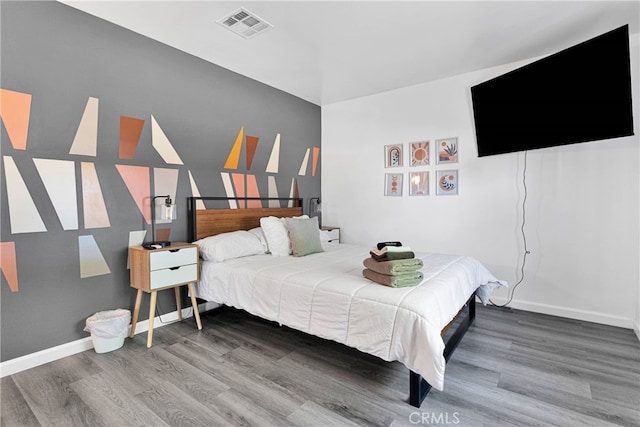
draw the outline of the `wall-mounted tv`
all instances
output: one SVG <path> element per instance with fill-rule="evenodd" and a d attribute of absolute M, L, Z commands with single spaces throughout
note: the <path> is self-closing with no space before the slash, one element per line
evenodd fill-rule
<path fill-rule="evenodd" d="M 632 98 L 629 50 L 629 26 L 624 26 L 472 87 L 471 91 L 478 155 L 485 156 L 633 135 Z"/>

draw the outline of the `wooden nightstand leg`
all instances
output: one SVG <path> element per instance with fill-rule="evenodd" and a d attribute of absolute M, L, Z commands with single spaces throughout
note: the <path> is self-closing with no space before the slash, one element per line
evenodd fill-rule
<path fill-rule="evenodd" d="M 157 291 L 152 291 L 151 294 L 150 305 L 149 316 L 148 323 L 149 321 L 149 326 L 147 340 L 147 348 L 150 348 L 152 345 L 153 333 L 153 329 L 155 313 L 157 297 Z"/>
<path fill-rule="evenodd" d="M 202 326 L 198 308 L 197 301 L 195 295 L 195 294 L 192 282 L 187 284 L 191 299 L 194 316 L 195 317 L 198 329 L 201 330 Z"/>
<path fill-rule="evenodd" d="M 177 313 L 179 321 L 183 320 L 182 319 L 181 299 L 180 294 L 180 286 L 177 286 L 174 288 L 175 292 L 177 312 Z"/>
<path fill-rule="evenodd" d="M 143 291 L 138 289 L 137 293 L 132 320 L 130 334 L 130 338 L 134 338 L 137 323 L 140 309 Z"/>

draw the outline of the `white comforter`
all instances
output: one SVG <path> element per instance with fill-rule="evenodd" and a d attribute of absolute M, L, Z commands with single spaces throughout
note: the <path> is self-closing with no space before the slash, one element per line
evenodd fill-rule
<path fill-rule="evenodd" d="M 443 355 L 444 345 L 440 332 L 455 316 L 466 301 L 477 288 L 481 299 L 485 304 L 492 289 L 507 283 L 499 281 L 482 265 L 472 257 L 437 254 L 415 254 L 424 260 L 424 280 L 419 286 L 404 288 L 390 288 L 370 281 L 362 276 L 364 258 L 368 257 L 369 248 L 342 244 L 325 246 L 325 252 L 299 257 L 275 257 L 267 254 L 240 258 L 219 263 L 203 262 L 200 281 L 196 286 L 196 295 L 200 298 L 239 308 L 258 316 L 324 338 L 334 340 L 389 361 L 399 361 L 415 372 L 421 375 L 436 389 L 443 390 L 445 362 Z"/>

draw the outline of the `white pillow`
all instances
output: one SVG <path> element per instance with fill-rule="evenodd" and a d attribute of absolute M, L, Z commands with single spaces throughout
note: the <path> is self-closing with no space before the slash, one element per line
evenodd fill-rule
<path fill-rule="evenodd" d="M 279 218 L 272 216 L 260 218 L 261 227 L 266 239 L 269 251 L 274 256 L 288 256 L 292 254 L 292 249 L 288 234 L 288 232 L 284 218 Z M 294 218 L 310 218 L 306 215 Z"/>
<path fill-rule="evenodd" d="M 258 238 L 253 234 L 247 231 L 240 230 L 238 231 L 230 232 L 204 238 L 194 242 L 198 245 L 202 259 L 209 261 L 220 262 L 228 260 L 253 255 L 265 253 L 264 247 Z"/>
<path fill-rule="evenodd" d="M 286 226 L 285 225 L 284 220 L 273 216 L 265 217 L 260 219 L 260 224 L 266 238 L 269 252 L 274 256 L 287 256 L 291 254 L 291 247 Z"/>
<path fill-rule="evenodd" d="M 265 234 L 261 227 L 258 227 L 248 230 L 251 234 L 255 235 L 260 241 L 263 246 L 265 254 L 267 251 L 268 253 L 268 246 Z"/>

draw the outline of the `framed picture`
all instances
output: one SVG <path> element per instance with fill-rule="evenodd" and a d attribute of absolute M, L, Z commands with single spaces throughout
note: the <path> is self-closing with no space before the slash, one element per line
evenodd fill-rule
<path fill-rule="evenodd" d="M 385 145 L 385 168 L 394 167 L 403 167 L 403 148 L 402 144 L 395 144 L 391 145 Z"/>
<path fill-rule="evenodd" d="M 429 165 L 430 159 L 430 140 L 409 143 L 411 156 L 410 159 L 410 166 L 422 166 Z"/>
<path fill-rule="evenodd" d="M 436 140 L 437 158 L 437 164 L 458 163 L 458 142 L 457 137 L 453 138 L 439 139 Z"/>
<path fill-rule="evenodd" d="M 399 173 L 386 173 L 385 176 L 385 196 L 394 196 L 401 197 L 403 189 L 403 174 Z"/>
<path fill-rule="evenodd" d="M 459 187 L 458 170 L 440 170 L 436 172 L 436 195 L 457 195 Z"/>
<path fill-rule="evenodd" d="M 409 194 L 411 196 L 424 196 L 429 195 L 429 172 L 413 172 L 409 174 L 410 181 Z"/>

